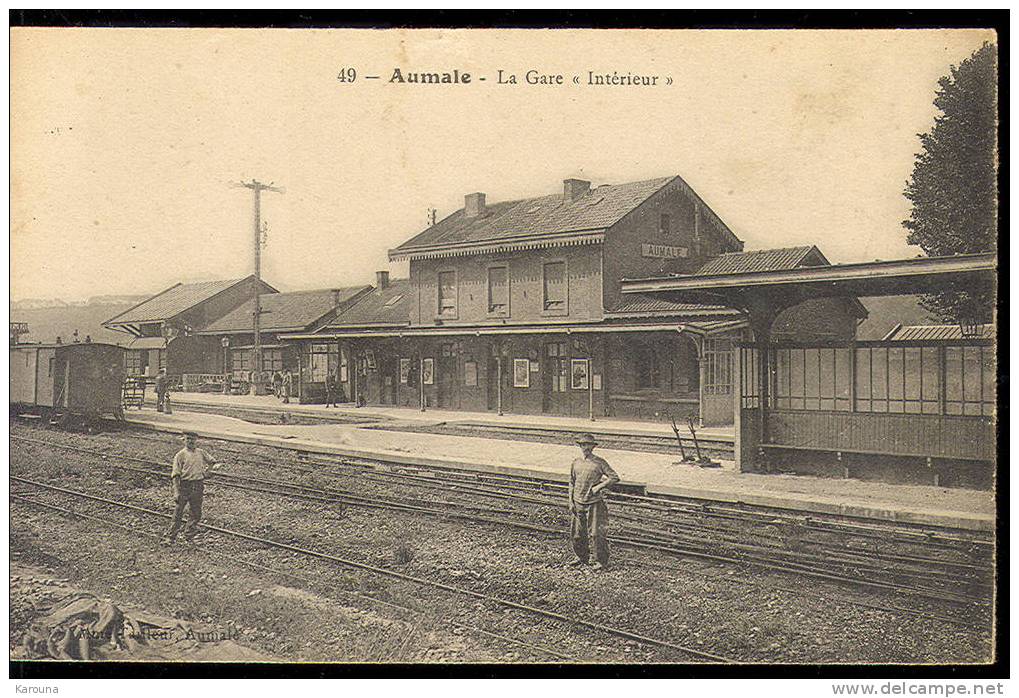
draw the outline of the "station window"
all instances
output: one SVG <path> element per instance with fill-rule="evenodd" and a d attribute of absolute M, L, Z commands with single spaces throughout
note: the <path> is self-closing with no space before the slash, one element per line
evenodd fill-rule
<path fill-rule="evenodd" d="M 252 358 L 250 350 L 233 350 L 231 353 L 231 370 L 235 372 L 242 371 L 248 371 L 252 369 Z"/>
<path fill-rule="evenodd" d="M 635 373 L 637 389 L 653 389 L 658 387 L 659 383 L 660 367 L 659 359 L 655 351 L 649 347 L 642 347 L 637 350 L 636 355 Z"/>
<path fill-rule="evenodd" d="M 731 341 L 727 339 L 704 339 L 704 385 L 705 393 L 716 395 L 732 394 L 732 366 L 733 358 Z M 835 399 L 833 393 L 831 399 Z"/>
<path fill-rule="evenodd" d="M 566 266 L 565 262 L 550 262 L 543 265 L 543 309 L 549 312 L 566 314 L 567 310 Z"/>
<path fill-rule="evenodd" d="M 500 267 L 492 267 L 488 269 L 488 313 L 503 316 L 508 316 L 509 306 L 508 268 L 504 266 Z"/>
<path fill-rule="evenodd" d="M 125 354 L 125 370 L 127 375 L 136 376 L 141 375 L 143 370 L 141 354 L 141 351 L 135 350 L 128 350 Z"/>
<path fill-rule="evenodd" d="M 283 362 L 282 349 L 264 349 L 262 353 L 262 370 L 266 372 L 279 371 L 283 371 Z"/>
<path fill-rule="evenodd" d="M 302 379 L 307 382 L 315 382 L 324 383 L 329 372 L 336 372 L 341 365 L 339 346 L 333 343 L 327 344 L 314 344 L 310 346 L 305 360 L 302 364 L 304 373 Z M 341 381 L 346 380 L 346 370 L 340 372 L 338 376 Z M 345 362 L 342 366 L 346 366 Z"/>
<path fill-rule="evenodd" d="M 438 315 L 445 317 L 455 317 L 457 314 L 457 300 L 456 277 L 455 271 L 443 271 L 438 274 Z"/>
<path fill-rule="evenodd" d="M 670 218 L 669 214 L 663 213 L 660 215 L 659 226 L 659 231 L 663 236 L 667 236 L 670 234 L 671 230 Z"/>

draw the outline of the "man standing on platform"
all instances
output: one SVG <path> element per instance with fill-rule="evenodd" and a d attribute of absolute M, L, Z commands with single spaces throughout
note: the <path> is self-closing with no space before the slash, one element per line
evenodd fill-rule
<path fill-rule="evenodd" d="M 218 464 L 213 456 L 203 449 L 197 447 L 197 435 L 191 431 L 184 434 L 185 445 L 174 457 L 171 473 L 172 495 L 175 501 L 175 510 L 172 524 L 162 542 L 165 546 L 172 544 L 180 531 L 185 508 L 189 508 L 189 519 L 184 538 L 190 542 L 194 539 L 202 514 L 202 506 L 204 491 L 204 479 L 210 468 L 216 468 Z"/>
<path fill-rule="evenodd" d="M 595 562 L 592 569 L 603 570 L 608 566 L 608 549 L 607 536 L 608 510 L 604 498 L 606 491 L 621 480 L 605 459 L 592 454 L 597 443 L 591 434 L 584 434 L 577 442 L 584 457 L 575 459 L 572 464 L 569 488 L 569 508 L 572 515 L 571 538 L 576 557 L 570 564 L 574 566 L 588 564 L 591 548 L 594 548 Z"/>
<path fill-rule="evenodd" d="M 286 369 L 283 374 L 282 383 L 282 394 L 284 403 L 290 403 L 290 397 L 293 385 L 293 376 L 290 370 Z"/>
<path fill-rule="evenodd" d="M 326 403 L 326 407 L 338 407 L 338 384 L 335 371 L 329 371 L 326 376 L 325 381 Z"/>
<path fill-rule="evenodd" d="M 164 369 L 160 369 L 155 379 L 155 389 L 157 401 L 156 410 L 163 413 L 165 405 L 167 390 L 167 380 L 165 367 Z"/>

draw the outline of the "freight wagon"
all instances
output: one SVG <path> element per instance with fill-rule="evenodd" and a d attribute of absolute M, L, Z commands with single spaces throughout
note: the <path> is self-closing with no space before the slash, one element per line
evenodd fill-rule
<path fill-rule="evenodd" d="M 9 353 L 11 415 L 26 412 L 49 417 L 52 422 L 95 426 L 102 417 L 109 416 L 123 419 L 122 394 L 124 378 L 124 350 L 116 345 L 97 343 L 76 344 L 28 344 L 11 346 Z"/>

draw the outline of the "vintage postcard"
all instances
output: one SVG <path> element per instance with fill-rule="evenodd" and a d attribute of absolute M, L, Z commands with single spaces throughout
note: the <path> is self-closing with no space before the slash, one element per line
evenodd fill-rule
<path fill-rule="evenodd" d="M 239 28 L 14 26 L 10 31 L 10 658 L 22 675 L 44 676 L 50 662 L 252 665 L 579 666 L 811 666 L 993 667 L 998 657 L 997 519 L 999 370 L 998 315 L 999 35 L 994 28 L 917 29 Z"/>

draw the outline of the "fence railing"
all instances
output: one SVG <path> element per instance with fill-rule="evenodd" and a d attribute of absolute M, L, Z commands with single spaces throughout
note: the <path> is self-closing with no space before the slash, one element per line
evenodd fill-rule
<path fill-rule="evenodd" d="M 223 374 L 183 374 L 182 379 L 182 388 L 184 392 L 199 392 L 203 386 L 210 385 L 217 385 L 222 386 L 226 378 Z"/>

